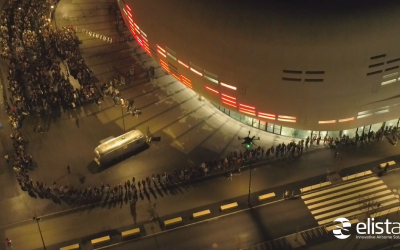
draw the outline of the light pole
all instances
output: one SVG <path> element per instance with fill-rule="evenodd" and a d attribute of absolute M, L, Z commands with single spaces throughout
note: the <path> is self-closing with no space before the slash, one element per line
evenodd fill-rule
<path fill-rule="evenodd" d="M 39 223 L 39 221 L 42 219 L 36 216 L 36 212 L 35 214 L 35 217 L 32 218 L 36 221 L 38 227 L 42 242 L 44 250 L 46 250 L 46 248 L 43 237 Z"/>
<path fill-rule="evenodd" d="M 121 99 L 121 114 L 123 122 L 123 130 L 125 134 L 125 127 L 124 114 L 123 109 L 124 107 L 123 102 L 124 104 L 123 100 L 124 101 L 121 97 L 120 101 Z"/>
<path fill-rule="evenodd" d="M 251 163 L 249 166 L 249 188 L 248 197 L 248 201 L 249 207 L 252 207 L 250 199 L 251 191 L 251 186 L 252 176 L 252 172 Z"/>

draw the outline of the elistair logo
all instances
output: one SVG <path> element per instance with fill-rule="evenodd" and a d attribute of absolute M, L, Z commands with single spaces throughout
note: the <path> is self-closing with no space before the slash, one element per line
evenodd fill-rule
<path fill-rule="evenodd" d="M 334 222 L 338 222 L 342 224 L 342 226 L 339 225 L 341 224 L 334 225 L 339 229 L 334 229 L 333 232 L 334 236 L 339 239 L 346 239 L 351 236 L 349 235 L 351 234 L 343 234 L 342 231 L 348 231 L 350 230 L 345 228 L 351 228 L 351 224 L 349 220 L 345 218 L 338 218 L 334 220 Z"/>
<path fill-rule="evenodd" d="M 373 218 L 369 218 L 364 222 L 358 222 L 356 225 L 356 233 L 357 231 L 356 239 L 400 239 L 400 222 L 391 222 L 387 219 L 384 221 L 377 221 Z M 350 233 L 348 234 L 343 234 L 343 230 L 349 232 L 349 229 L 345 228 L 351 228 L 351 222 L 346 218 L 337 218 L 332 222 L 337 223 L 334 227 L 338 228 L 333 230 L 334 236 L 339 239 L 346 239 L 350 237 Z"/>

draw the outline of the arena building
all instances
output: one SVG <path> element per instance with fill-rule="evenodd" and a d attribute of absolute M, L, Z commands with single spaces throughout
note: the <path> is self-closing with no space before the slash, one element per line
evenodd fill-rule
<path fill-rule="evenodd" d="M 165 71 L 208 100 L 223 112 L 248 125 L 277 134 L 301 137 L 315 134 L 337 136 L 345 134 L 352 136 L 356 133 L 375 131 L 382 127 L 399 126 L 400 108 L 400 34 L 396 28 L 400 21 L 400 1 L 371 0 L 367 1 L 336 0 L 318 1 L 311 0 L 297 1 L 267 0 L 263 1 L 191 0 L 117 0 L 127 26 L 144 50 L 156 60 Z"/>

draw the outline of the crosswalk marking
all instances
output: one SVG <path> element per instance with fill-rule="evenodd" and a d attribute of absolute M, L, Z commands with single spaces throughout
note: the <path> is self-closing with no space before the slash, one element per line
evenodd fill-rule
<path fill-rule="evenodd" d="M 399 204 L 399 200 L 395 194 L 386 186 L 382 180 L 376 177 L 368 177 L 368 178 L 357 180 L 353 182 L 329 188 L 313 193 L 301 196 L 304 202 L 319 225 L 323 225 L 332 223 L 336 219 L 340 217 L 351 219 L 358 215 L 365 213 L 371 214 L 379 208 L 384 209 L 395 204 Z"/>
<path fill-rule="evenodd" d="M 368 182 L 369 182 L 372 180 L 376 180 L 379 178 L 375 177 L 371 177 L 369 178 L 364 179 L 354 182 L 353 182 L 346 184 L 334 187 L 320 191 L 309 194 L 303 196 L 301 196 L 305 198 L 303 199 L 309 199 L 307 198 L 311 197 L 334 191 L 357 185 L 361 183 Z"/>
<path fill-rule="evenodd" d="M 340 203 L 328 207 L 320 208 L 322 209 L 312 210 L 311 213 L 313 214 L 317 214 L 326 211 L 336 208 L 342 207 L 346 205 L 351 205 L 349 204 L 357 203 L 358 201 L 358 199 L 354 200 L 352 200 Z M 389 194 L 391 195 L 384 198 L 388 197 L 395 198 L 395 197 L 391 192 L 390 190 L 385 190 L 381 192 L 374 194 L 377 196 L 387 194 Z M 357 195 L 358 197 L 358 194 Z"/>
<path fill-rule="evenodd" d="M 370 189 L 357 193 L 355 193 L 337 198 L 328 200 L 329 201 L 322 202 L 312 205 L 308 206 L 308 207 L 310 210 L 315 208 L 323 206 L 340 201 L 344 199 L 355 198 L 353 197 L 358 197 L 361 195 L 365 195 L 370 193 L 374 193 L 382 189 L 387 189 L 379 193 L 385 194 L 390 193 L 392 192 L 386 188 L 388 187 L 383 186 L 379 186 L 372 189 Z"/>
<path fill-rule="evenodd" d="M 370 188 L 372 186 L 379 185 L 383 184 L 383 181 L 379 180 L 380 181 L 374 182 L 371 184 L 366 184 L 362 186 L 359 186 L 355 188 L 351 189 L 347 189 L 343 191 L 330 194 L 326 196 L 318 197 L 320 198 L 315 198 L 311 200 L 306 201 L 305 203 L 308 204 L 314 203 L 319 201 L 328 199 L 334 197 L 349 193 L 349 192 L 366 189 L 366 188 Z"/>
<path fill-rule="evenodd" d="M 351 210 L 361 209 L 359 208 L 363 205 L 361 204 L 355 204 L 357 205 L 347 206 L 344 208 L 340 209 L 327 213 L 320 215 L 318 215 L 314 216 L 316 220 L 323 218 L 344 212 Z M 391 196 L 387 196 L 380 198 L 374 200 L 374 201 L 379 202 L 387 200 L 395 197 L 393 195 Z M 357 200 L 356 202 L 358 202 Z"/>

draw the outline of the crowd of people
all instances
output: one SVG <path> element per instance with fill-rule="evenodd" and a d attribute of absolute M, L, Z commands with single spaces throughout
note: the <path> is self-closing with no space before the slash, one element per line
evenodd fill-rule
<path fill-rule="evenodd" d="M 381 128 L 377 133 L 373 132 L 358 134 L 352 139 L 345 135 L 339 138 L 317 136 L 296 142 L 282 143 L 268 148 L 256 147 L 252 149 L 236 150 L 219 159 L 207 160 L 198 165 L 175 170 L 171 173 L 155 174 L 140 180 L 133 178 L 121 183 L 112 186 L 102 183 L 97 187 L 77 188 L 52 182 L 52 184 L 35 181 L 29 176 L 28 170 L 32 168 L 34 164 L 33 157 L 26 152 L 26 142 L 19 131 L 21 124 L 22 116 L 34 112 L 47 114 L 61 108 L 65 111 L 89 100 L 96 99 L 96 91 L 91 79 L 91 73 L 80 53 L 78 46 L 79 42 L 74 30 L 70 27 L 54 28 L 48 16 L 54 10 L 50 7 L 58 4 L 52 0 L 43 0 L 19 1 L 9 0 L 1 13 L 0 26 L 1 57 L 9 62 L 9 74 L 7 78 L 9 82 L 10 102 L 6 104 L 14 130 L 11 134 L 14 148 L 14 168 L 19 183 L 23 189 L 33 194 L 51 199 L 56 197 L 67 202 L 80 201 L 116 200 L 126 199 L 136 202 L 138 198 L 171 185 L 203 177 L 212 173 L 227 172 L 229 179 L 235 173 L 240 173 L 240 168 L 247 163 L 254 161 L 268 160 L 286 157 L 296 158 L 302 155 L 304 148 L 322 143 L 329 146 L 355 145 L 381 139 L 386 134 L 393 134 L 393 142 L 397 142 L 396 128 Z M 127 111 L 137 115 L 137 110 L 133 105 L 133 100 L 121 100 L 116 86 L 111 81 L 110 85 L 103 83 L 102 87 L 103 94 L 112 96 L 115 101 L 123 101 Z M 69 74 L 79 81 L 80 88 L 74 89 L 69 81 Z M 64 73 L 62 69 L 62 64 L 66 64 L 68 70 Z M 10 161 L 7 155 L 6 160 Z"/>
<path fill-rule="evenodd" d="M 48 114 L 61 109 L 65 111 L 85 102 L 97 98 L 96 89 L 91 78 L 91 72 L 86 65 L 79 51 L 79 40 L 73 28 L 69 27 L 56 28 L 52 25 L 50 17 L 58 0 L 41 0 L 21 1 L 9 0 L 1 13 L 0 24 L 0 38 L 2 50 L 1 54 L 3 59 L 9 63 L 8 80 L 9 99 L 6 103 L 7 110 L 19 129 L 23 116 L 32 113 Z M 70 75 L 79 81 L 80 87 L 74 89 L 69 80 Z M 65 72 L 61 68 L 66 68 Z"/>

